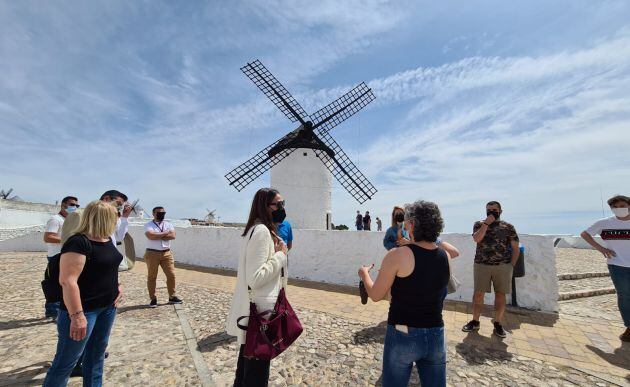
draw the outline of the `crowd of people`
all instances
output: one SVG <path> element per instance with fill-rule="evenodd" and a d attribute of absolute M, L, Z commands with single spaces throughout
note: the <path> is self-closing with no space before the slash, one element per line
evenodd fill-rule
<path fill-rule="evenodd" d="M 118 306 L 124 297 L 117 271 L 133 266 L 133 255 L 123 267 L 124 257 L 115 246 L 127 236 L 129 208 L 125 194 L 112 190 L 104 193 L 99 200 L 91 202 L 79 216 L 77 197 L 67 196 L 62 200 L 60 212 L 49 220 L 44 236 L 49 262 L 59 261 L 59 280 L 64 295 L 58 303 L 50 302 L 45 305 L 45 314 L 57 319 L 58 341 L 56 354 L 44 382 L 45 386 L 65 386 L 74 370 L 83 375 L 84 385 L 101 386 L 106 349 Z M 382 242 L 387 251 L 375 280 L 370 276 L 374 265 L 359 267 L 362 297 L 377 302 L 385 299 L 390 301 L 383 357 L 382 386 L 406 386 L 415 364 L 423 386 L 446 386 L 446 344 L 442 314 L 445 297 L 456 284 L 449 262 L 459 255 L 458 248 L 439 238 L 445 226 L 439 207 L 434 203 L 422 200 L 403 206 L 394 206 L 390 225 Z M 278 311 L 278 305 L 286 287 L 288 275 L 288 254 L 293 244 L 292 232 L 281 193 L 271 187 L 258 190 L 252 201 L 239 256 L 236 285 L 226 323 L 226 333 L 236 336 L 239 349 L 234 386 L 267 386 L 271 359 L 253 356 L 248 320 L 256 310 L 273 317 L 290 315 L 289 310 Z M 511 293 L 512 270 L 519 257 L 519 237 L 514 226 L 502 219 L 503 209 L 498 201 L 489 201 L 485 207 L 485 219 L 474 222 L 471 237 L 476 244 L 473 269 L 474 286 L 472 319 L 461 328 L 466 332 L 480 329 L 480 317 L 485 294 L 495 290 L 493 334 L 501 338 L 506 337 L 503 321 L 507 293 Z M 619 309 L 626 329 L 619 338 L 627 343 L 630 338 L 630 197 L 618 195 L 607 201 L 615 216 L 599 220 L 582 233 L 582 237 L 606 258 L 613 283 L 617 291 Z M 169 303 L 183 303 L 176 293 L 174 262 L 170 247 L 177 234 L 174 227 L 165 220 L 165 207 L 158 206 L 153 209 L 153 220 L 145 225 L 148 300 L 151 307 L 158 306 L 155 284 L 158 268 L 162 267 L 166 276 Z M 357 230 L 371 230 L 369 211 L 363 215 L 357 210 Z M 279 349 L 279 342 L 267 339 L 268 343 L 254 343 Z M 70 218 L 74 218 L 72 231 L 66 231 Z M 602 243 L 592 237 L 600 235 Z M 382 222 L 377 218 L 379 231 Z"/>

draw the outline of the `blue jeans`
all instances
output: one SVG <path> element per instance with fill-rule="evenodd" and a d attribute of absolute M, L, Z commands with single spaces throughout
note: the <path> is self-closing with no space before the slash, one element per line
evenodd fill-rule
<path fill-rule="evenodd" d="M 429 328 L 408 328 L 408 333 L 400 332 L 392 325 L 388 325 L 385 340 L 383 361 L 382 382 L 383 387 L 390 387 L 407 386 L 409 381 L 414 362 L 417 368 L 422 386 L 446 386 L 446 347 L 443 327 Z"/>
<path fill-rule="evenodd" d="M 45 304 L 45 315 L 46 317 L 50 317 L 57 318 L 58 312 L 59 312 L 60 302 L 48 303 L 47 301 Z M 48 261 L 49 263 L 52 257 L 47 257 Z"/>
<path fill-rule="evenodd" d="M 66 386 L 72 370 L 83 353 L 83 386 L 101 386 L 104 362 L 104 355 L 107 347 L 110 334 L 116 315 L 116 310 L 113 306 L 89 311 L 84 313 L 88 323 L 86 337 L 80 341 L 76 341 L 70 338 L 70 318 L 67 311 L 60 310 L 57 322 L 58 338 L 57 350 L 53 361 L 42 386 Z"/>
<path fill-rule="evenodd" d="M 614 265 L 608 265 L 609 272 L 613 283 L 617 293 L 618 305 L 625 327 L 630 328 L 630 267 L 625 267 Z"/>

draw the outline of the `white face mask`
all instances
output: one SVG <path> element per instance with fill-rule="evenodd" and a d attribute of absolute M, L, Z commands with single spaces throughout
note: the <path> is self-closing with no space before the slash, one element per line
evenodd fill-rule
<path fill-rule="evenodd" d="M 628 216 L 629 214 L 629 208 L 611 208 L 612 211 L 615 216 L 619 218 L 623 218 Z"/>

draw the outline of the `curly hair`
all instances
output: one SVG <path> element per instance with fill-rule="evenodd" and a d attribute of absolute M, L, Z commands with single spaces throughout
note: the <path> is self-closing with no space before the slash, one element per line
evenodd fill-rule
<path fill-rule="evenodd" d="M 443 231 L 444 223 L 439 209 L 436 203 L 420 200 L 413 203 L 405 205 L 405 219 L 413 223 L 413 237 L 416 242 L 422 241 L 435 242 L 442 231 Z"/>

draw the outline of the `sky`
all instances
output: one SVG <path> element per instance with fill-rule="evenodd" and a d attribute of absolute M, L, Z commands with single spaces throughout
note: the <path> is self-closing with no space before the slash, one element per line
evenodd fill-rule
<path fill-rule="evenodd" d="M 376 101 L 330 132 L 378 191 L 372 200 L 360 205 L 336 182 L 333 187 L 333 223 L 352 225 L 357 209 L 382 218 L 387 226 L 393 206 L 421 199 L 437 202 L 442 211 L 447 232 L 470 232 L 474 221 L 485 217 L 485 202 L 496 199 L 504 205 L 503 217 L 524 234 L 577 234 L 603 215 L 612 216 L 602 199 L 630 191 L 630 2 L 580 0 L 538 1 L 274 1 L 99 1 L 0 1 L 0 189 L 12 188 L 24 200 L 52 203 L 72 193 L 85 204 L 110 188 L 119 189 L 146 208 L 164 205 L 170 218 L 204 217 L 207 209 L 216 210 L 221 221 L 244 222 L 255 190 L 270 185 L 267 173 L 240 193 L 229 186 L 223 175 L 296 127 L 238 70 L 248 62 L 259 58 L 310 114 L 364 80 L 376 95 Z"/>

